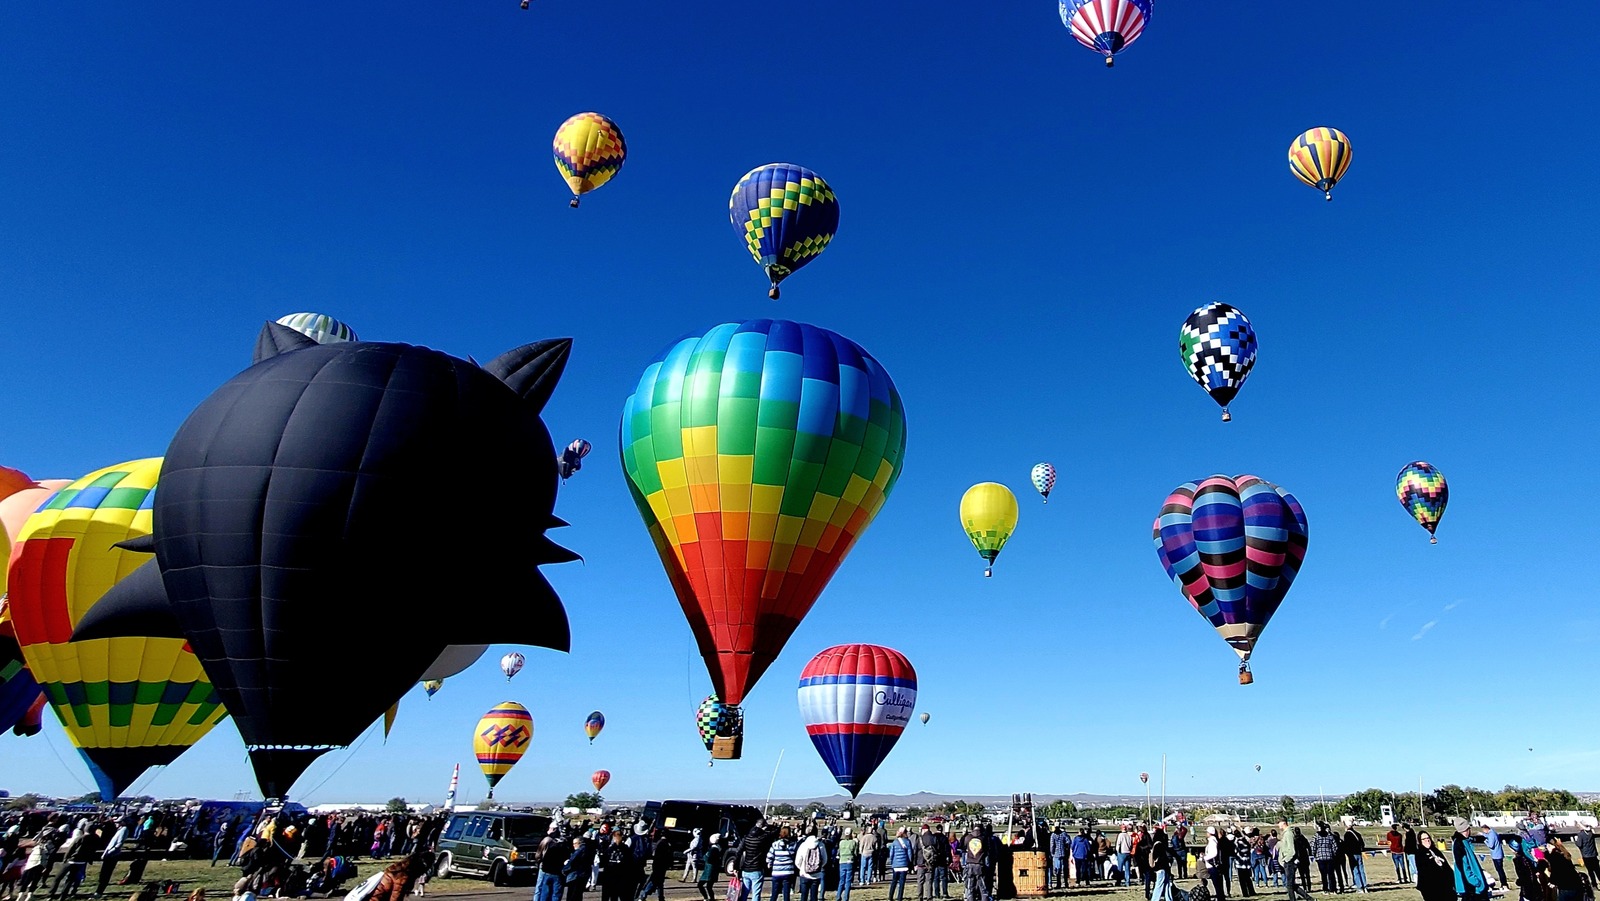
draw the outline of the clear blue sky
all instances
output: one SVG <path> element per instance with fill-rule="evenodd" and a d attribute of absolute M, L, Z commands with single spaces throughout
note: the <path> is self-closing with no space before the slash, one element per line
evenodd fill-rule
<path fill-rule="evenodd" d="M 1049 0 L 1002 4 L 578 4 L 567 0 L 349 3 L 187 3 L 5 6 L 0 12 L 0 373 L 6 386 L 0 460 L 39 477 L 64 477 L 161 451 L 190 408 L 244 365 L 262 320 L 305 309 L 339 315 L 367 338 L 415 342 L 482 359 L 536 337 L 574 336 L 574 358 L 545 418 L 560 441 L 585 435 L 597 449 L 560 499 L 564 541 L 587 561 L 547 569 L 573 618 L 573 653 L 528 650 L 528 668 L 508 687 L 488 659 L 429 700 L 413 691 L 390 740 L 327 755 L 297 787 L 303 801 L 440 797 L 456 761 L 473 798 L 483 793 L 467 740 L 476 717 L 501 699 L 526 702 L 538 723 L 533 751 L 501 784 L 505 799 L 562 797 L 610 768 L 609 798 L 763 795 L 782 748 L 779 796 L 836 791 L 800 726 L 793 685 L 808 657 L 834 642 L 884 642 L 914 661 L 930 726 L 914 726 L 868 786 L 871 792 L 1132 792 L 1167 752 L 1172 790 L 1276 793 L 1462 783 L 1600 787 L 1594 669 L 1600 618 L 1593 606 L 1595 405 L 1590 390 L 1599 281 L 1594 4 L 1558 3 L 1531 32 L 1498 2 L 1334 14 L 1300 5 L 1158 2 L 1152 24 L 1112 71 L 1069 38 Z M 860 342 L 885 364 L 906 400 L 908 461 L 893 497 L 749 700 L 745 760 L 706 768 L 691 712 L 710 684 L 624 484 L 615 450 L 619 410 L 645 364 L 674 337 L 718 322 L 777 315 L 830 327 Z M 1169 583 L 1148 540 L 1151 520 L 1174 485 L 1215 472 L 1260 474 L 1297 494 L 1312 523 L 1307 563 L 1255 656 L 1256 685 L 1236 686 L 1233 655 Z M 727 192 L 744 171 L 777 160 L 820 171 L 842 198 L 838 239 L 773 301 L 726 219 Z M 1213 299 L 1236 304 L 1255 322 L 1262 355 L 1227 424 L 1175 359 L 1176 331 L 1189 311 Z M 574 212 L 550 158 L 550 135 L 565 117 L 587 109 L 615 118 L 631 150 L 622 173 Z M 960 493 L 981 479 L 1007 482 L 1023 501 L 1021 525 L 990 581 L 956 522 Z M 228 795 L 253 785 L 237 733 L 225 724 L 153 782 L 150 793 Z M 3 788 L 77 794 L 88 781 L 53 722 L 49 740 L 0 737 Z M 1331 204 L 1290 176 L 1284 154 L 1294 135 L 1321 124 L 1349 133 L 1355 161 Z M 1454 492 L 1435 548 L 1394 500 L 1394 473 L 1418 457 L 1442 468 Z M 1043 508 L 1026 481 L 1039 459 L 1061 469 L 1056 501 Z M 432 614 L 492 617 L 501 598 L 450 598 Z M 504 473 L 441 473 L 440 490 L 467 491 Z M 610 719 L 592 748 L 580 728 L 592 707 Z"/>

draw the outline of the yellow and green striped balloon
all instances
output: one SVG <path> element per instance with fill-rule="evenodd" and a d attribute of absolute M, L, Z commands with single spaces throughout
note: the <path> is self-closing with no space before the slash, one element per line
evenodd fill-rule
<path fill-rule="evenodd" d="M 116 543 L 151 534 L 153 500 L 162 458 L 147 458 L 98 470 L 68 485 L 30 516 L 19 532 L 10 570 L 10 606 L 17 638 L 29 667 L 107 799 L 117 796 L 150 766 L 168 764 L 210 730 L 226 714 L 210 682 L 183 640 L 170 638 L 122 638 L 69 642 L 77 621 L 110 587 L 149 559 L 150 555 L 117 548 Z"/>

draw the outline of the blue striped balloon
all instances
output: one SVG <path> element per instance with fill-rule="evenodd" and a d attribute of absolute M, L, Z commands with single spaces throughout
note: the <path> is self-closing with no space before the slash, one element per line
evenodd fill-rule
<path fill-rule="evenodd" d="M 890 752 L 913 715 L 917 691 L 916 671 L 899 651 L 875 645 L 855 644 L 831 647 L 819 653 L 804 667 L 799 684 L 799 706 L 810 738 L 835 780 L 855 797 Z"/>

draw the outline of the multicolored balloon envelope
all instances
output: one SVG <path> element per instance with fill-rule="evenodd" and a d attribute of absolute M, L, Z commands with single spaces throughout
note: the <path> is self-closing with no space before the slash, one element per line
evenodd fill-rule
<path fill-rule="evenodd" d="M 310 338 L 318 344 L 353 342 L 359 339 L 351 327 L 339 320 L 325 314 L 309 312 L 287 314 L 276 321 Z"/>
<path fill-rule="evenodd" d="M 885 369 L 856 343 L 825 329 L 778 319 L 723 324 L 679 340 L 649 366 L 624 408 L 621 429 L 622 463 L 633 495 L 703 655 L 716 693 L 733 711 L 772 662 L 889 495 L 901 471 L 906 439 L 905 418 L 900 396 Z"/>
<path fill-rule="evenodd" d="M 558 461 L 559 473 L 563 482 L 582 468 L 582 460 L 592 451 L 592 444 L 584 439 L 576 439 L 570 442 L 562 452 Z"/>
<path fill-rule="evenodd" d="M 1318 127 L 1307 130 L 1292 142 L 1288 154 L 1290 169 L 1297 178 L 1307 185 L 1324 192 L 1326 200 L 1331 201 L 1331 190 L 1344 176 L 1350 164 L 1352 156 L 1351 144 L 1347 136 L 1336 128 Z"/>
<path fill-rule="evenodd" d="M 813 744 L 838 783 L 856 797 L 896 743 L 914 714 L 917 689 L 916 672 L 905 656 L 894 649 L 868 644 L 847 644 L 829 648 L 816 655 L 803 669 L 799 684 L 799 703 L 801 715 Z"/>
<path fill-rule="evenodd" d="M 763 267 L 771 283 L 769 297 L 775 300 L 779 298 L 779 283 L 821 254 L 835 236 L 839 220 L 839 202 L 832 189 L 824 179 L 809 169 L 789 163 L 772 163 L 751 170 L 734 186 L 729 205 L 730 221 L 756 262 Z"/>
<path fill-rule="evenodd" d="M 1048 503 L 1048 497 L 1056 481 L 1057 472 L 1054 466 L 1047 462 L 1042 462 L 1035 465 L 1031 471 L 1030 478 L 1036 490 L 1041 494 L 1044 503 Z"/>
<path fill-rule="evenodd" d="M 1226 476 L 1218 475 L 1178 486 L 1168 498 L 1153 526 L 1153 541 L 1166 572 L 1193 607 L 1214 627 L 1240 657 L 1240 683 L 1253 681 L 1247 664 L 1260 634 L 1281 603 L 1303 561 L 1308 543 L 1308 523 L 1300 503 L 1288 492 L 1253 475 Z"/>
<path fill-rule="evenodd" d="M 591 783 L 597 792 L 602 790 L 609 782 L 611 778 L 610 772 L 606 770 L 597 770 L 592 774 Z"/>
<path fill-rule="evenodd" d="M 986 578 L 992 576 L 994 562 L 1018 525 L 1019 509 L 1015 495 L 1005 486 L 991 481 L 974 485 L 964 494 L 960 504 L 960 517 L 963 529 L 983 559 L 990 564 L 984 574 Z"/>
<path fill-rule="evenodd" d="M 1445 477 L 1432 465 L 1424 461 L 1415 461 L 1406 465 L 1397 476 L 1396 493 L 1401 504 L 1430 534 L 1430 543 L 1437 544 L 1437 538 L 1433 536 L 1448 503 L 1449 491 Z"/>
<path fill-rule="evenodd" d="M 113 638 L 82 642 L 68 641 L 81 617 L 113 586 L 150 559 L 148 555 L 115 547 L 118 542 L 149 535 L 161 458 L 147 458 L 100 469 L 66 486 L 28 519 L 20 531 L 10 573 L 10 609 L 17 640 L 31 670 L 76 747 L 86 760 L 105 799 L 115 798 L 149 767 L 168 764 L 203 736 L 226 714 L 200 663 L 179 638 Z"/>
<path fill-rule="evenodd" d="M 440 690 L 444 683 L 444 679 L 433 679 L 431 680 L 425 680 L 421 683 L 425 691 L 427 697 L 430 698 Z"/>
<path fill-rule="evenodd" d="M 724 706 L 714 693 L 706 697 L 699 705 L 696 712 L 696 724 L 699 735 L 707 750 L 711 750 L 724 712 Z"/>
<path fill-rule="evenodd" d="M 1222 407 L 1222 421 L 1232 420 L 1228 407 L 1252 369 L 1256 360 L 1258 344 L 1253 328 L 1243 313 L 1227 303 L 1213 302 L 1192 312 L 1180 328 L 1180 358 L 1190 376 Z"/>
<path fill-rule="evenodd" d="M 1138 39 L 1150 19 L 1152 11 L 1152 0 L 1058 0 L 1060 18 L 1078 42 L 1087 48 L 1103 55 L 1108 68 L 1114 66 L 1114 56 Z"/>
<path fill-rule="evenodd" d="M 606 723 L 606 719 L 601 711 L 596 710 L 591 712 L 586 719 L 584 725 L 584 731 L 591 744 L 604 728 Z"/>
<path fill-rule="evenodd" d="M 473 744 L 475 755 L 489 785 L 488 797 L 492 799 L 494 787 L 526 753 L 534 733 L 534 722 L 528 710 L 518 703 L 509 701 L 495 706 L 479 720 L 474 733 Z"/>
<path fill-rule="evenodd" d="M 583 112 L 570 117 L 559 126 L 553 141 L 554 162 L 573 194 L 570 206 L 577 208 L 582 195 L 605 184 L 620 171 L 627 154 L 626 143 L 620 130 L 612 120 L 596 112 Z"/>

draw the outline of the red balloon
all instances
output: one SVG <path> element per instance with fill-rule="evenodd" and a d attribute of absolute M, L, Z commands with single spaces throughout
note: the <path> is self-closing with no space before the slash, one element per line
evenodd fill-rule
<path fill-rule="evenodd" d="M 591 776 L 591 781 L 594 787 L 597 792 L 603 789 L 606 784 L 610 781 L 611 775 L 608 770 L 598 770 Z"/>

